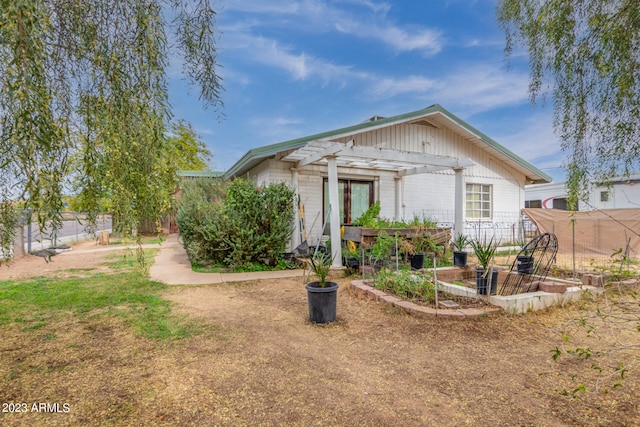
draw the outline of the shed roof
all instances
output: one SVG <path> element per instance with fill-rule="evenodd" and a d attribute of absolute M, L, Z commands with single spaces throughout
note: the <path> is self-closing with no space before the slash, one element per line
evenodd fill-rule
<path fill-rule="evenodd" d="M 277 154 L 301 148 L 313 141 L 343 137 L 390 126 L 410 122 L 415 123 L 421 119 L 429 118 L 430 124 L 442 125 L 452 128 L 470 142 L 481 146 L 485 149 L 491 150 L 494 155 L 525 174 L 530 183 L 545 183 L 553 181 L 551 177 L 508 149 L 448 111 L 438 104 L 435 104 L 426 108 L 412 112 L 385 118 L 377 116 L 358 124 L 321 133 L 290 140 L 249 150 L 246 154 L 233 165 L 225 174 L 227 178 L 241 176 L 264 160 Z"/>

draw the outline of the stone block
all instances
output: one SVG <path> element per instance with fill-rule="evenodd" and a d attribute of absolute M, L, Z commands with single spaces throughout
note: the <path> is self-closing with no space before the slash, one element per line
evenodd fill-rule
<path fill-rule="evenodd" d="M 534 282 L 527 283 L 523 283 L 520 287 L 520 292 L 518 293 L 534 292 L 538 291 L 541 282 L 539 281 L 532 281 Z"/>
<path fill-rule="evenodd" d="M 386 295 L 380 296 L 379 300 L 389 305 L 394 306 L 399 302 L 402 300 L 398 298 L 390 295 L 384 294 Z"/>
<path fill-rule="evenodd" d="M 461 310 L 464 314 L 466 319 L 467 318 L 471 318 L 483 316 L 487 314 L 485 310 L 476 308 L 466 308 Z"/>
<path fill-rule="evenodd" d="M 461 310 L 451 310 L 441 309 L 437 311 L 436 317 L 445 319 L 462 320 L 466 318 L 465 313 Z"/>
<path fill-rule="evenodd" d="M 373 287 L 365 283 L 364 281 L 360 280 L 356 280 L 351 282 L 351 288 L 362 292 L 368 292 L 374 289 Z"/>
<path fill-rule="evenodd" d="M 546 282 L 540 282 L 539 285 L 539 290 L 543 292 L 552 293 L 562 293 L 566 292 L 567 288 L 567 284 L 554 282 L 544 281 Z"/>
<path fill-rule="evenodd" d="M 416 304 L 409 301 L 404 300 L 400 300 L 392 304 L 396 307 L 400 308 L 404 310 L 410 314 L 413 314 L 418 306 Z"/>
<path fill-rule="evenodd" d="M 625 279 L 625 280 L 613 282 L 611 284 L 615 286 L 633 287 L 638 285 L 638 281 L 634 279 Z"/>
<path fill-rule="evenodd" d="M 368 294 L 373 300 L 378 301 L 382 299 L 380 298 L 387 296 L 387 294 L 382 291 L 375 289 L 371 289 L 373 290 L 368 291 Z"/>
<path fill-rule="evenodd" d="M 438 280 L 446 282 L 452 282 L 455 280 L 460 280 L 461 276 L 461 269 L 449 269 L 441 271 L 439 270 L 437 273 Z"/>
<path fill-rule="evenodd" d="M 585 274 L 582 277 L 582 283 L 587 286 L 599 287 L 603 287 L 606 279 L 607 278 L 603 275 Z"/>
<path fill-rule="evenodd" d="M 429 307 L 421 306 L 416 306 L 414 310 L 413 310 L 411 314 L 417 317 L 422 318 L 432 318 L 436 317 L 437 310 L 434 309 Z"/>

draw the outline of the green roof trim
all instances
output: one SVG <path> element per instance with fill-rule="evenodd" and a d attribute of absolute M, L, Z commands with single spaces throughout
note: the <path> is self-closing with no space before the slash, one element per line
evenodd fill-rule
<path fill-rule="evenodd" d="M 354 125 L 269 145 L 249 150 L 245 155 L 226 171 L 225 177 L 229 178 L 242 175 L 257 165 L 265 159 L 284 151 L 294 150 L 304 146 L 308 143 L 315 140 L 347 135 L 353 133 L 385 126 L 396 123 L 400 123 L 436 113 L 440 113 L 468 131 L 476 135 L 492 148 L 500 152 L 521 166 L 541 178 L 534 181 L 540 183 L 553 181 L 551 177 L 483 133 L 473 127 L 438 104 L 434 104 L 424 109 L 372 121 L 370 120 Z"/>

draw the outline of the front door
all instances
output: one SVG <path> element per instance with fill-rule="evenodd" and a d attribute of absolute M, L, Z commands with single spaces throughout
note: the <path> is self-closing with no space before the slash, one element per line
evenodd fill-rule
<path fill-rule="evenodd" d="M 341 225 L 350 224 L 364 213 L 373 202 L 373 181 L 368 181 L 352 180 L 340 179 L 338 183 Z M 323 194 L 324 202 L 323 217 L 326 218 L 329 206 L 328 178 L 324 178 L 324 185 Z M 326 230 L 330 227 L 327 225 Z"/>

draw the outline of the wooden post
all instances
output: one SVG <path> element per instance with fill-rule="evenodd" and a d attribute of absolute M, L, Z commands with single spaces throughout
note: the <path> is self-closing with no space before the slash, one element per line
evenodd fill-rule
<path fill-rule="evenodd" d="M 102 230 L 99 237 L 99 244 L 104 245 L 109 245 L 109 232 L 106 230 Z"/>
<path fill-rule="evenodd" d="M 24 235 L 23 226 L 20 225 L 15 227 L 15 233 L 13 247 L 13 257 L 17 258 L 25 255 L 24 242 Z"/>

